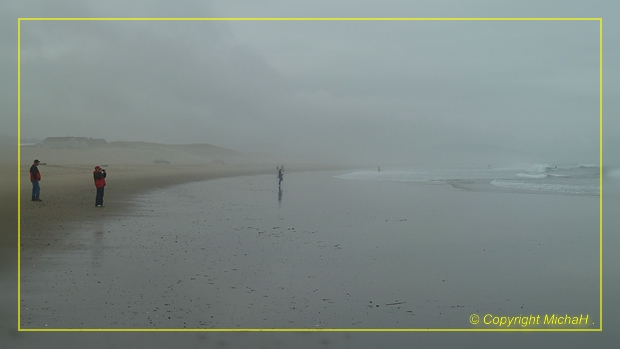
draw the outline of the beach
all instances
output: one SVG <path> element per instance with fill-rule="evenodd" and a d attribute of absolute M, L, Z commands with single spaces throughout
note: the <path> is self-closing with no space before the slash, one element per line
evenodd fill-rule
<path fill-rule="evenodd" d="M 63 165 L 39 166 L 43 177 L 40 183 L 42 202 L 30 202 L 31 184 L 28 177 L 29 165 L 22 165 L 20 215 L 21 213 L 21 229 L 23 236 L 22 244 L 27 246 L 50 243 L 50 239 L 60 238 L 64 230 L 59 228 L 89 220 L 105 219 L 124 212 L 130 208 L 129 197 L 155 189 L 186 182 L 205 180 L 213 178 L 274 172 L 274 165 L 163 165 L 149 164 L 106 166 L 108 175 L 104 201 L 107 205 L 100 210 L 94 210 L 95 196 L 95 188 L 92 175 L 95 166 Z"/>
<path fill-rule="evenodd" d="M 527 347 L 604 348 L 620 342 L 618 327 L 620 272 L 617 249 L 620 243 L 620 172 L 618 119 L 608 115 L 614 108 L 613 38 L 618 35 L 611 2 L 567 4 L 476 2 L 350 4 L 218 2 L 164 3 L 45 3 L 35 0 L 6 5 L 6 115 L 0 138 L 0 221 L 0 299 L 0 348 L 406 348 L 520 348 Z M 28 170 L 34 159 L 41 159 L 41 202 L 31 202 Z M 95 208 L 94 166 L 106 168 L 105 207 Z M 278 189 L 276 166 L 285 165 L 283 186 Z"/>
<path fill-rule="evenodd" d="M 513 191 L 463 180 L 459 184 L 430 181 L 426 182 L 351 180 L 361 172 L 348 170 L 303 172 L 317 167 L 287 167 L 282 190 L 277 187 L 274 165 L 220 164 L 164 166 L 145 164 L 138 166 L 110 165 L 104 208 L 95 208 L 91 169 L 85 166 L 42 167 L 42 202 L 27 201 L 30 182 L 22 181 L 22 283 L 21 319 L 23 328 L 191 328 L 195 329 L 320 328 L 406 329 L 411 328 L 478 328 L 469 322 L 470 314 L 522 315 L 555 313 L 588 314 L 589 322 L 579 326 L 592 329 L 598 325 L 598 198 L 590 195 L 564 195 Z"/>
<path fill-rule="evenodd" d="M 226 177 L 267 173 L 275 173 L 276 164 L 268 162 L 260 163 L 234 156 L 223 161 L 220 153 L 200 146 L 181 150 L 170 146 L 128 142 L 100 149 L 42 149 L 30 146 L 21 148 L 20 187 L 20 222 L 22 237 L 27 237 L 20 242 L 25 246 L 44 246 L 57 238 L 62 240 L 67 229 L 61 229 L 89 220 L 106 219 L 130 209 L 130 197 L 176 184 Z M 91 210 L 95 202 L 95 188 L 92 174 L 96 165 L 102 166 L 108 173 L 105 197 L 106 208 L 97 211 Z M 32 185 L 30 184 L 28 171 L 35 157 L 41 160 L 39 167 L 42 177 L 40 184 L 42 202 L 30 202 Z M 290 166 L 287 170 L 292 171 L 312 170 L 338 167 L 326 165 L 299 164 Z M 154 163 L 154 159 L 163 154 L 169 163 Z M 229 155 L 231 151 L 225 150 L 223 155 Z"/>

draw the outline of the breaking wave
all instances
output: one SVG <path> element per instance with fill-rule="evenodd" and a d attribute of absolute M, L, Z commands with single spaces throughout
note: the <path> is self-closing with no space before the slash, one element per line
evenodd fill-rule
<path fill-rule="evenodd" d="M 498 187 L 521 190 L 539 192 L 548 192 L 564 194 L 591 195 L 599 195 L 599 188 L 596 186 L 586 186 L 562 184 L 547 183 L 549 184 L 517 181 L 511 180 L 493 180 L 491 184 Z"/>
<path fill-rule="evenodd" d="M 530 178 L 545 178 L 549 175 L 543 173 L 537 174 L 523 173 L 519 173 L 515 175 L 519 177 Z"/>
<path fill-rule="evenodd" d="M 598 179 L 600 178 L 598 165 L 570 164 L 553 165 L 547 164 L 528 164 L 502 168 L 481 167 L 456 170 L 444 170 L 401 168 L 387 169 L 383 171 L 373 170 L 363 170 L 335 176 L 342 179 L 365 180 L 399 182 L 421 182 L 429 184 L 460 184 L 489 185 L 522 191 L 548 193 L 558 193 L 574 195 L 599 195 Z"/>

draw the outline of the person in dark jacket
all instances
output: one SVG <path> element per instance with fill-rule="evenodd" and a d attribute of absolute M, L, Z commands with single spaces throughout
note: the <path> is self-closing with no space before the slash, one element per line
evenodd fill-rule
<path fill-rule="evenodd" d="M 278 179 L 278 183 L 279 187 L 280 187 L 283 180 L 283 173 L 284 169 L 283 168 L 283 164 L 281 167 L 277 167 L 277 171 L 278 173 L 277 177 Z"/>
<path fill-rule="evenodd" d="M 30 180 L 32 184 L 33 188 L 32 189 L 32 201 L 43 201 L 39 198 L 40 194 L 40 187 L 39 182 L 41 179 L 41 175 L 38 169 L 38 166 L 40 162 L 38 159 L 35 159 L 30 169 Z"/>
<path fill-rule="evenodd" d="M 103 170 L 100 166 L 96 166 L 94 173 L 93 171 L 94 182 L 97 189 L 95 207 L 104 207 L 103 200 L 105 183 L 106 173 L 104 168 Z"/>

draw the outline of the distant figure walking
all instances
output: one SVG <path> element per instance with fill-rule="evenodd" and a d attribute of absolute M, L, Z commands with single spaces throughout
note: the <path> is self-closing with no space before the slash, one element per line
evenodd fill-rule
<path fill-rule="evenodd" d="M 106 176 L 106 171 L 99 166 L 96 166 L 93 175 L 94 179 L 94 183 L 96 187 L 96 196 L 95 207 L 104 207 L 103 201 L 104 193 L 104 188 L 106 184 L 105 180 Z"/>
<path fill-rule="evenodd" d="M 38 166 L 40 162 L 38 159 L 35 159 L 30 169 L 30 180 L 32 184 L 32 201 L 43 201 L 39 198 L 40 194 L 40 187 L 39 182 L 41 179 L 41 175 L 38 169 Z"/>
<path fill-rule="evenodd" d="M 378 172 L 381 172 L 381 170 L 379 166 L 376 168 L 378 168 Z"/>
<path fill-rule="evenodd" d="M 278 184 L 280 187 L 283 180 L 283 172 L 284 170 L 283 165 L 281 166 L 276 168 L 278 173 L 277 176 L 278 180 Z"/>

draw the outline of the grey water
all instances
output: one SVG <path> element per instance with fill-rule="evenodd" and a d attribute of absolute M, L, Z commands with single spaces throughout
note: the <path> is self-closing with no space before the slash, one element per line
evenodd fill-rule
<path fill-rule="evenodd" d="M 485 189 L 493 191 L 492 187 L 508 189 L 519 192 L 541 193 L 567 195 L 581 195 L 598 196 L 600 192 L 600 174 L 599 165 L 593 164 L 517 164 L 512 166 L 494 167 L 489 166 L 485 167 L 463 167 L 456 169 L 425 169 L 400 167 L 402 168 L 389 168 L 382 170 L 361 170 L 337 176 L 337 178 L 345 179 L 408 182 L 444 183 L 457 185 L 466 184 L 486 184 L 491 185 Z"/>

